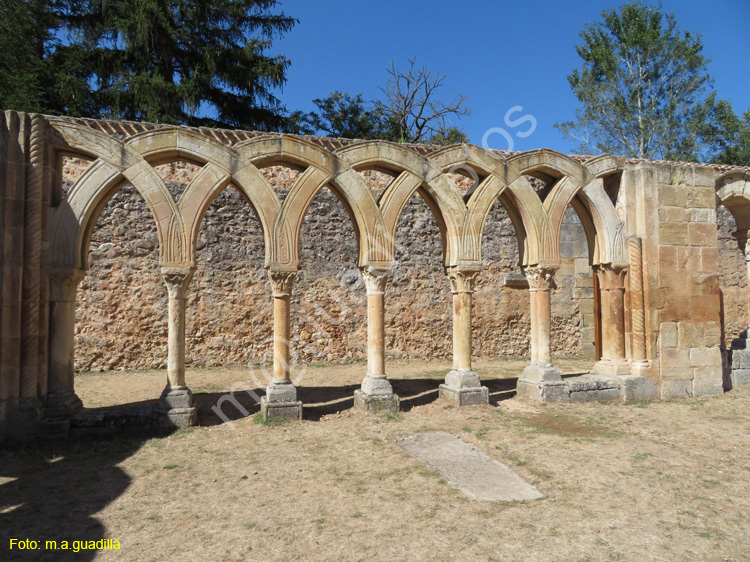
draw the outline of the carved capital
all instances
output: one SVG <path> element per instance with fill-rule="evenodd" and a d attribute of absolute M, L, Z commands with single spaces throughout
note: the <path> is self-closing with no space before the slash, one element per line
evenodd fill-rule
<path fill-rule="evenodd" d="M 363 267 L 362 270 L 368 295 L 373 294 L 382 294 L 384 293 L 390 271 L 383 269 L 378 269 L 370 267 Z"/>
<path fill-rule="evenodd" d="M 272 286 L 272 290 L 274 298 L 279 298 L 291 296 L 294 283 L 296 279 L 296 272 L 292 271 L 276 271 L 268 270 L 268 276 Z"/>
<path fill-rule="evenodd" d="M 194 268 L 162 268 L 162 278 L 168 290 L 170 299 L 184 299 L 186 296 L 187 289 L 192 278 L 195 270 Z"/>
<path fill-rule="evenodd" d="M 598 276 L 600 284 L 600 288 L 603 290 L 624 290 L 624 282 L 628 269 L 627 265 L 621 264 L 603 264 L 597 267 L 596 272 Z"/>
<path fill-rule="evenodd" d="M 473 269 L 460 269 L 456 267 L 447 268 L 447 273 L 450 279 L 451 289 L 453 294 L 466 293 L 473 293 L 476 278 L 479 273 L 479 270 Z"/>
<path fill-rule="evenodd" d="M 554 276 L 558 268 L 557 266 L 546 266 L 536 265 L 523 268 L 523 272 L 529 282 L 529 291 L 548 291 L 554 287 Z"/>
<path fill-rule="evenodd" d="M 50 283 L 50 300 L 57 302 L 75 302 L 77 288 L 80 282 L 85 277 L 85 271 L 80 269 L 74 269 L 72 270 L 49 270 L 48 275 Z"/>

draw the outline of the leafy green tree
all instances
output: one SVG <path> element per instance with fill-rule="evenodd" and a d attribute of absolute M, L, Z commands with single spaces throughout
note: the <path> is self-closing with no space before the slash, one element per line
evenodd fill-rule
<path fill-rule="evenodd" d="M 555 124 L 567 137 L 580 141 L 580 151 L 608 152 L 643 158 L 691 159 L 704 156 L 710 142 L 695 128 L 699 125 L 696 115 L 706 98 L 711 82 L 700 36 L 679 29 L 674 16 L 638 1 L 626 3 L 616 9 L 604 10 L 601 21 L 586 26 L 580 34 L 583 42 L 575 48 L 583 61 L 582 67 L 573 71 L 567 78 L 581 106 L 576 111 L 576 120 Z"/>
<path fill-rule="evenodd" d="M 696 118 L 697 122 L 696 128 L 702 137 L 709 140 L 713 156 L 711 161 L 715 163 L 735 165 L 750 166 L 750 108 L 741 116 L 736 114 L 731 103 L 725 100 L 716 100 L 715 95 L 711 95 Z"/>
<path fill-rule="evenodd" d="M 361 93 L 354 96 L 336 91 L 325 98 L 313 100 L 319 110 L 310 113 L 294 112 L 288 117 L 285 129 L 289 132 L 304 134 L 316 133 L 334 137 L 389 140 L 395 142 L 426 143 L 447 145 L 468 142 L 468 137 L 460 128 L 448 125 L 447 119 L 452 116 L 459 117 L 469 114 L 470 110 L 464 106 L 467 97 L 462 95 L 446 104 L 437 97 L 446 77 L 438 73 L 434 74 L 426 68 L 417 69 L 415 59 L 410 59 L 408 70 L 398 70 L 393 62 L 388 70 L 389 77 L 383 90 L 384 97 L 366 103 Z"/>
<path fill-rule="evenodd" d="M 384 138 L 386 123 L 378 110 L 374 109 L 363 99 L 362 94 L 352 96 L 345 92 L 334 91 L 325 98 L 312 100 L 319 110 L 305 114 L 296 112 L 291 115 L 293 122 L 298 123 L 298 132 L 311 134 L 316 133 L 332 137 L 362 139 Z"/>
<path fill-rule="evenodd" d="M 437 133 L 433 135 L 427 140 L 427 144 L 449 146 L 459 144 L 468 143 L 469 139 L 465 132 L 461 129 L 457 127 L 449 127 L 438 131 Z"/>

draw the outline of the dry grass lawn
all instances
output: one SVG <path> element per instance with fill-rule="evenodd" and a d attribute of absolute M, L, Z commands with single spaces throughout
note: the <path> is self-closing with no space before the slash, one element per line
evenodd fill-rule
<path fill-rule="evenodd" d="M 257 407 L 245 392 L 242 401 L 250 415 L 244 418 L 227 403 L 224 410 L 235 418 L 232 425 L 221 424 L 210 408 L 233 384 L 244 380 L 252 389 L 260 386 L 245 369 L 190 370 L 187 377 L 200 406 L 200 426 L 164 436 L 130 434 L 0 449 L 0 559 L 133 561 L 428 560 L 495 561 L 592 560 L 750 560 L 750 392 L 739 390 L 714 398 L 638 404 L 534 404 L 511 399 L 514 380 L 526 361 L 479 362 L 476 367 L 491 390 L 492 405 L 459 409 L 437 402 L 437 385 L 449 366 L 443 363 L 390 363 L 394 388 L 402 397 L 403 413 L 372 418 L 351 410 L 351 395 L 364 374 L 364 365 L 310 366 L 298 382 L 306 410 L 304 422 L 267 425 L 256 422 Z M 547 496 L 541 500 L 518 503 L 472 502 L 394 444 L 395 437 L 408 432 L 445 430 L 475 445 L 513 469 Z M 144 401 L 157 397 L 166 379 L 163 372 L 144 371 L 79 375 L 78 393 L 89 408 Z M 121 542 L 121 551 L 81 552 L 75 555 L 39 550 L 24 557 L 7 552 L 10 537 L 67 540 L 110 538 Z M 564 359 L 557 363 L 567 373 L 581 372 L 589 363 Z"/>

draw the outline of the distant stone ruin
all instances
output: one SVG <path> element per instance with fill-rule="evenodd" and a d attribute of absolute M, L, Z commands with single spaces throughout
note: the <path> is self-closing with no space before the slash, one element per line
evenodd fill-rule
<path fill-rule="evenodd" d="M 355 267 L 360 270 L 366 295 L 366 331 L 360 344 L 368 366 L 354 405 L 368 411 L 394 411 L 400 405 L 386 376 L 386 351 L 398 345 L 407 352 L 414 347 L 389 333 L 389 289 L 419 277 L 420 260 L 405 269 L 400 258 L 411 251 L 398 241 L 419 227 L 403 221 L 416 194 L 429 207 L 441 237 L 428 251 L 441 258 L 450 286 L 453 367 L 440 387 L 440 398 L 457 405 L 486 404 L 489 394 L 472 368 L 472 356 L 482 343 L 472 327 L 472 318 L 487 312 L 473 309 L 478 285 L 519 292 L 529 307 L 514 336 L 501 338 L 483 321 L 480 337 L 497 340 L 482 353 L 530 353 L 530 363 L 519 375 L 517 396 L 541 401 L 632 400 L 718 394 L 750 380 L 750 351 L 746 351 L 747 281 L 742 263 L 750 222 L 750 172 L 746 168 L 633 160 L 614 157 L 569 157 L 547 149 L 518 153 L 488 151 L 469 145 L 437 147 L 32 115 L 8 111 L 0 115 L 0 155 L 5 181 L 2 187 L 2 321 L 0 336 L 0 440 L 66 434 L 71 420 L 83 407 L 74 390 L 77 291 L 89 268 L 89 259 L 117 259 L 117 250 L 104 242 L 91 251 L 91 235 L 106 204 L 122 189 L 132 189 L 142 198 L 154 222 L 145 237 L 133 233 L 144 226 L 125 208 L 112 217 L 117 235 L 132 241 L 133 256 L 157 252 L 161 280 L 166 286 L 163 359 L 149 357 L 147 366 L 166 364 L 168 382 L 158 404 L 165 423 L 181 427 L 195 422 L 195 410 L 185 373 L 189 289 L 207 240 L 201 234 L 209 206 L 233 186 L 251 207 L 262 236 L 262 264 L 268 275 L 268 319 L 274 330 L 266 345 L 273 355 L 273 377 L 263 398 L 262 411 L 267 418 L 301 418 L 303 409 L 290 378 L 292 348 L 319 339 L 318 351 L 351 354 L 355 344 L 338 345 L 360 329 L 342 321 L 292 330 L 294 291 L 302 256 L 300 238 L 314 198 L 327 187 L 342 204 L 353 225 Z M 578 350 L 593 357 L 590 374 L 563 379 L 552 361 L 552 329 L 564 331 L 566 321 Z M 491 236 L 504 219 L 513 232 L 518 272 L 487 268 Z M 576 296 L 573 314 L 554 314 L 556 286 Z M 98 276 L 97 291 L 115 291 L 131 274 L 120 270 L 119 277 Z M 165 181 L 164 165 L 193 170 L 181 186 Z M 136 313 L 122 330 L 132 344 L 140 338 Z M 360 274 L 344 270 L 335 283 L 359 287 Z M 319 315 L 339 318 L 343 312 L 330 302 Z M 69 178 L 71 158 L 91 162 Z M 218 214 L 229 219 L 239 212 L 237 205 L 225 205 Z M 409 311 L 398 326 L 418 321 L 422 312 Z M 161 336 L 149 337 L 147 354 L 153 355 Z M 79 328 L 79 345 L 90 334 L 84 321 Z M 283 169 L 287 175 L 283 188 L 273 175 Z M 734 220 L 734 240 L 728 241 L 726 224 Z M 258 300 L 257 271 L 249 282 Z M 583 231 L 584 248 L 570 232 Z M 252 346 L 253 330 L 242 337 Z M 737 336 L 728 352 L 723 343 Z M 325 229 L 325 218 L 312 225 Z M 130 302 L 133 309 L 147 302 Z"/>

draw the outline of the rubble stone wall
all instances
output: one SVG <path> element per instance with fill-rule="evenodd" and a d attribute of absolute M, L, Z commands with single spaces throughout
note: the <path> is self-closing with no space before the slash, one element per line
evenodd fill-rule
<path fill-rule="evenodd" d="M 90 245 L 90 268 L 79 287 L 76 316 L 76 369 L 82 371 L 165 367 L 167 331 L 167 292 L 159 276 L 156 226 L 143 200 L 133 188 L 127 185 L 109 201 L 98 220 Z M 187 363 L 198 367 L 271 362 L 272 300 L 264 264 L 262 231 L 255 214 L 235 188 L 223 191 L 208 209 L 198 241 L 198 267 L 190 287 L 187 314 Z M 344 361 L 366 358 L 366 316 L 364 283 L 357 267 L 357 240 L 344 206 L 326 189 L 315 198 L 305 218 L 300 241 L 301 264 L 292 299 L 292 333 L 297 361 Z M 397 260 L 386 294 L 387 351 L 392 358 L 451 358 L 452 348 L 450 285 L 444 271 L 442 242 L 437 223 L 427 204 L 415 194 L 403 212 L 396 232 Z M 498 201 L 492 209 L 483 241 L 483 272 L 478 279 L 473 316 L 474 355 L 481 356 L 526 356 L 529 352 L 529 304 L 527 286 L 518 266 L 518 242 L 509 216 Z M 556 277 L 557 289 L 553 292 L 552 351 L 557 356 L 594 356 L 593 283 L 584 230 L 573 209 L 567 209 L 561 239 L 562 266 Z M 197 170 L 190 164 L 178 162 L 157 167 L 173 194 L 180 194 Z M 297 176 L 297 171 L 275 165 L 262 171 L 282 198 Z M 63 173 L 67 187 L 86 170 L 88 161 L 67 158 Z M 382 192 L 390 178 L 377 172 L 363 172 L 374 192 Z"/>

